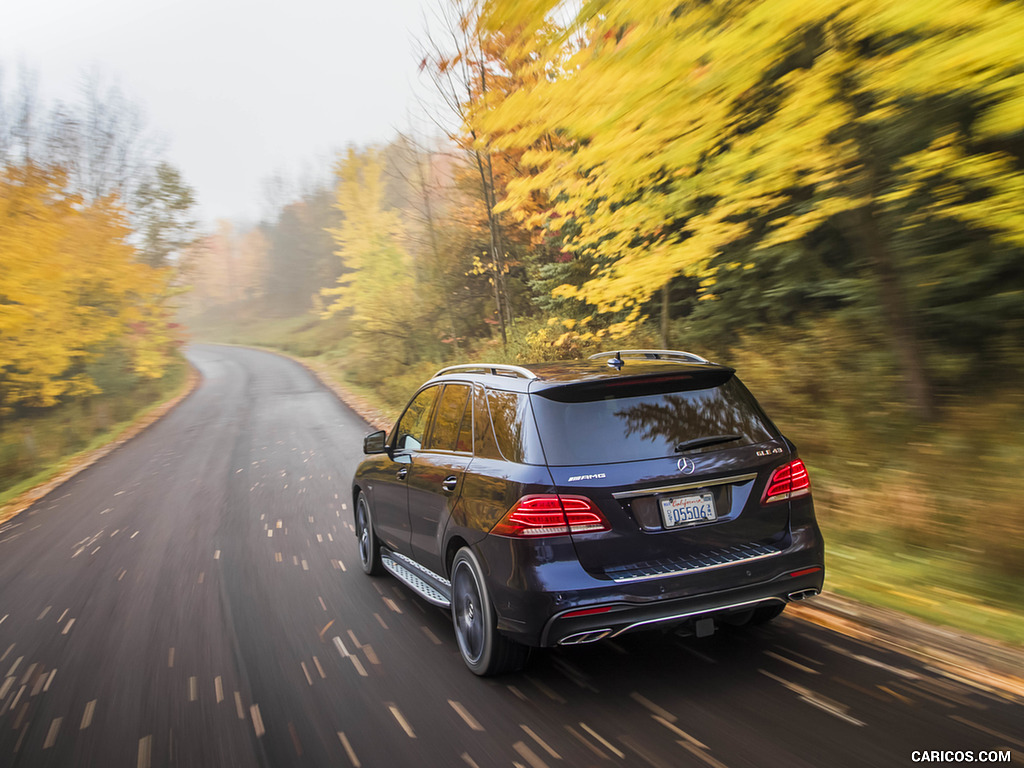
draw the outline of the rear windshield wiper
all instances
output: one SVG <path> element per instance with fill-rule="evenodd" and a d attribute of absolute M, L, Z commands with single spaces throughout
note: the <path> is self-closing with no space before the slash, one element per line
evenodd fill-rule
<path fill-rule="evenodd" d="M 737 434 L 728 434 L 726 435 L 715 435 L 692 439 L 678 443 L 675 447 L 675 452 L 682 452 L 701 447 L 743 439 L 743 435 Z"/>

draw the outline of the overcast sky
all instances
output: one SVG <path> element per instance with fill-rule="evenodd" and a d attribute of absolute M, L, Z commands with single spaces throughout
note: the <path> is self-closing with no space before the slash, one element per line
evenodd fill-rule
<path fill-rule="evenodd" d="M 128 98 L 143 107 L 148 127 L 166 139 L 166 155 L 198 193 L 203 218 L 258 216 L 264 208 L 263 180 L 279 170 L 293 175 L 318 159 L 323 166 L 335 148 L 387 140 L 419 111 L 414 94 L 425 90 L 418 72 L 414 41 L 437 0 L 286 0 L 282 2 L 223 0 L 12 0 L 5 2 L 0 23 L 0 58 L 4 91 L 11 92 L 21 63 L 37 73 L 41 98 L 77 99 L 86 72 L 95 67 L 106 84 L 117 83 Z"/>

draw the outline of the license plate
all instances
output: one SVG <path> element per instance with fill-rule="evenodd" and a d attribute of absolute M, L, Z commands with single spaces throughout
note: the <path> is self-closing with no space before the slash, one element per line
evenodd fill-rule
<path fill-rule="evenodd" d="M 672 528 L 700 523 L 717 519 L 717 515 L 713 495 L 709 492 L 701 494 L 664 498 L 660 500 L 663 524 L 665 528 Z"/>

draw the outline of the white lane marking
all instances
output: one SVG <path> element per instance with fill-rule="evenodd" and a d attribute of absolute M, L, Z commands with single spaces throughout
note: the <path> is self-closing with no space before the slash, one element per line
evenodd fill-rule
<path fill-rule="evenodd" d="M 388 703 L 387 705 L 390 711 L 400 726 L 410 738 L 416 738 L 416 736 L 409 724 L 397 707 L 392 703 Z"/>
<path fill-rule="evenodd" d="M 12 643 L 5 652 L 1 657 L 0 655 L 0 662 L 2 662 L 10 653 L 14 648 L 16 643 Z"/>
<path fill-rule="evenodd" d="M 15 681 L 15 677 L 7 677 L 4 682 L 2 686 L 0 686 L 0 700 L 5 699 L 8 692 L 9 692 Z"/>
<path fill-rule="evenodd" d="M 323 538 L 321 534 L 317 534 L 317 537 L 318 543 L 322 543 L 323 542 Z"/>
<path fill-rule="evenodd" d="M 51 609 L 52 606 L 47 606 L 40 614 L 37 618 L 37 621 L 42 620 L 47 614 Z"/>
<path fill-rule="evenodd" d="M 582 728 L 593 737 L 613 753 L 621 759 L 625 758 L 624 754 L 609 742 L 598 734 L 583 722 L 579 722 L 580 727 Z"/>
<path fill-rule="evenodd" d="M 115 497 L 121 495 L 125 493 L 125 491 L 124 490 L 120 490 L 114 494 Z"/>
<path fill-rule="evenodd" d="M 130 539 L 134 539 L 139 533 L 139 531 L 137 530 L 131 535 Z"/>
<path fill-rule="evenodd" d="M 205 576 L 205 572 L 200 572 L 199 577 L 198 575 L 197 583 L 201 584 L 204 582 Z"/>
<path fill-rule="evenodd" d="M 637 692 L 633 692 L 629 695 L 633 700 L 645 707 L 655 715 L 663 718 L 667 721 L 672 723 L 676 722 L 677 717 L 661 707 L 655 704 Z"/>
<path fill-rule="evenodd" d="M 175 651 L 175 647 L 170 647 L 168 654 L 168 668 L 174 668 Z"/>
<path fill-rule="evenodd" d="M 322 596 L 318 596 L 318 600 L 322 608 L 326 613 L 327 609 L 327 608 Z"/>
<path fill-rule="evenodd" d="M 80 730 L 84 730 L 91 726 L 97 701 L 96 699 L 90 701 L 86 704 L 82 720 L 80 726 Z"/>
<path fill-rule="evenodd" d="M 215 693 L 216 703 L 221 703 L 224 699 L 224 694 L 222 680 L 221 676 L 217 676 L 214 680 Z"/>
<path fill-rule="evenodd" d="M 346 631 L 348 635 L 352 641 L 355 647 L 360 649 L 364 646 L 358 640 L 353 631 L 350 629 Z"/>
<path fill-rule="evenodd" d="M 326 679 L 325 673 L 316 655 L 312 657 L 315 665 L 321 678 Z"/>
<path fill-rule="evenodd" d="M 513 749 L 533 768 L 548 768 L 547 764 L 523 742 L 520 741 L 513 744 Z"/>
<path fill-rule="evenodd" d="M 438 638 L 434 634 L 427 626 L 423 625 L 421 629 L 428 638 L 436 645 L 441 645 L 442 641 Z"/>
<path fill-rule="evenodd" d="M 258 738 L 263 736 L 265 734 L 265 730 L 258 704 L 253 704 L 250 708 L 250 712 L 252 719 L 255 733 Z"/>
<path fill-rule="evenodd" d="M 397 613 L 402 614 L 402 610 L 398 606 L 391 598 L 385 596 L 383 599 L 386 604 L 393 611 Z"/>
<path fill-rule="evenodd" d="M 139 740 L 137 763 L 137 768 L 150 768 L 151 764 L 152 736 L 146 736 Z"/>
<path fill-rule="evenodd" d="M 106 508 L 99 513 L 102 515 L 109 513 L 112 509 L 113 508 L 111 508 Z"/>
<path fill-rule="evenodd" d="M 332 637 L 332 641 L 342 657 L 350 657 L 349 651 L 345 646 L 342 640 L 338 636 Z"/>
<path fill-rule="evenodd" d="M 190 702 L 195 702 L 198 698 L 198 690 L 197 677 L 193 676 L 190 676 L 188 686 L 189 690 L 188 694 Z"/>
<path fill-rule="evenodd" d="M 0 624 L 1 624 L 8 618 L 9 614 L 5 614 L 1 619 L 0 617 Z"/>
<path fill-rule="evenodd" d="M 334 541 L 333 537 L 331 533 L 328 533 L 327 536 L 329 541 L 332 542 Z"/>
<path fill-rule="evenodd" d="M 375 612 L 374 616 L 381 626 L 386 630 L 389 629 L 387 625 L 379 614 Z"/>
<path fill-rule="evenodd" d="M 304 558 L 302 561 L 302 567 L 304 571 L 309 571 L 309 567 L 308 563 Z"/>
<path fill-rule="evenodd" d="M 364 645 L 361 649 L 365 654 L 370 662 L 375 665 L 380 665 L 380 661 L 371 645 Z"/>
<path fill-rule="evenodd" d="M 237 690 L 234 693 L 234 697 L 238 719 L 243 720 L 245 719 L 245 713 L 240 694 Z"/>
<path fill-rule="evenodd" d="M 309 686 L 313 686 L 313 681 L 311 676 L 304 662 L 300 662 L 300 665 Z"/>
<path fill-rule="evenodd" d="M 349 657 L 353 665 L 356 669 L 359 675 L 365 677 L 369 676 L 361 662 L 355 655 Z"/>
<path fill-rule="evenodd" d="M 112 538 L 117 535 L 120 531 L 120 529 L 115 529 L 115 531 L 110 534 L 110 538 Z"/>
<path fill-rule="evenodd" d="M 69 611 L 69 609 L 65 609 L 64 611 L 58 619 L 57 623 L 60 624 L 63 620 L 66 615 Z"/>
<path fill-rule="evenodd" d="M 215 550 L 214 555 L 214 559 L 216 560 L 220 560 L 221 550 L 217 549 L 219 550 Z"/>
<path fill-rule="evenodd" d="M 343 732 L 339 731 L 337 734 L 342 745 L 345 750 L 350 761 L 355 768 L 361 768 L 361 764 L 353 750 L 346 736 Z"/>
<path fill-rule="evenodd" d="M 551 757 L 558 760 L 562 759 L 558 753 L 530 728 L 526 724 L 521 724 L 522 730 L 541 746 Z"/>
<path fill-rule="evenodd" d="M 865 726 L 865 723 L 848 714 L 848 707 L 831 700 L 804 687 L 781 678 L 763 669 L 758 669 L 760 673 L 778 682 L 798 695 L 801 700 L 851 724 L 861 727 Z"/>
<path fill-rule="evenodd" d="M 461 759 L 468 765 L 472 768 L 480 768 L 479 766 L 467 752 L 461 754 Z"/>
<path fill-rule="evenodd" d="M 699 749 L 707 750 L 709 748 L 697 739 L 684 731 L 665 719 L 656 715 L 652 715 L 653 719 L 678 735 Z"/>
<path fill-rule="evenodd" d="M 770 657 L 783 662 L 799 670 L 816 675 L 821 673 L 817 670 L 813 669 L 781 655 L 769 650 L 765 650 L 764 654 Z"/>
<path fill-rule="evenodd" d="M 61 723 L 63 718 L 59 717 L 52 721 L 45 740 L 43 747 L 44 750 L 50 748 L 55 744 Z"/>
<path fill-rule="evenodd" d="M 128 570 L 124 569 L 119 573 L 117 580 L 121 581 L 126 574 Z"/>
<path fill-rule="evenodd" d="M 40 673 L 37 679 L 34 687 L 30 696 L 34 697 L 38 695 L 42 690 L 46 682 L 46 678 L 43 674 L 41 669 Z"/>
<path fill-rule="evenodd" d="M 272 537 L 273 535 L 273 531 L 274 530 L 271 529 L 267 530 L 267 535 L 268 537 Z"/>
<path fill-rule="evenodd" d="M 50 673 L 43 688 L 43 692 L 48 692 L 54 678 L 57 670 L 53 669 Z"/>
<path fill-rule="evenodd" d="M 448 703 L 455 711 L 466 723 L 472 730 L 479 731 L 484 731 L 483 727 L 466 709 L 460 702 L 448 699 Z"/>
<path fill-rule="evenodd" d="M 98 552 L 101 547 L 102 546 L 98 546 L 89 554 L 94 555 Z"/>
<path fill-rule="evenodd" d="M 798 657 L 810 663 L 820 666 L 824 666 L 824 662 L 810 657 L 782 645 L 775 646 L 780 650 L 785 652 L 793 656 Z"/>

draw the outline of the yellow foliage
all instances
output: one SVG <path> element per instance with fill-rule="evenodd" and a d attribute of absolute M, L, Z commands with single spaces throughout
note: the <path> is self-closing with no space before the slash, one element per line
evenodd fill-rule
<path fill-rule="evenodd" d="M 65 190 L 65 176 L 59 171 L 29 165 L 8 167 L 0 171 L 0 409 L 16 405 L 51 406 L 61 397 L 93 394 L 98 390 L 83 368 L 107 344 L 115 342 L 128 345 L 137 375 L 160 377 L 167 362 L 169 338 L 160 299 L 166 291 L 166 273 L 137 262 L 135 250 L 125 241 L 129 231 L 121 207 L 110 197 L 88 203 Z"/>

